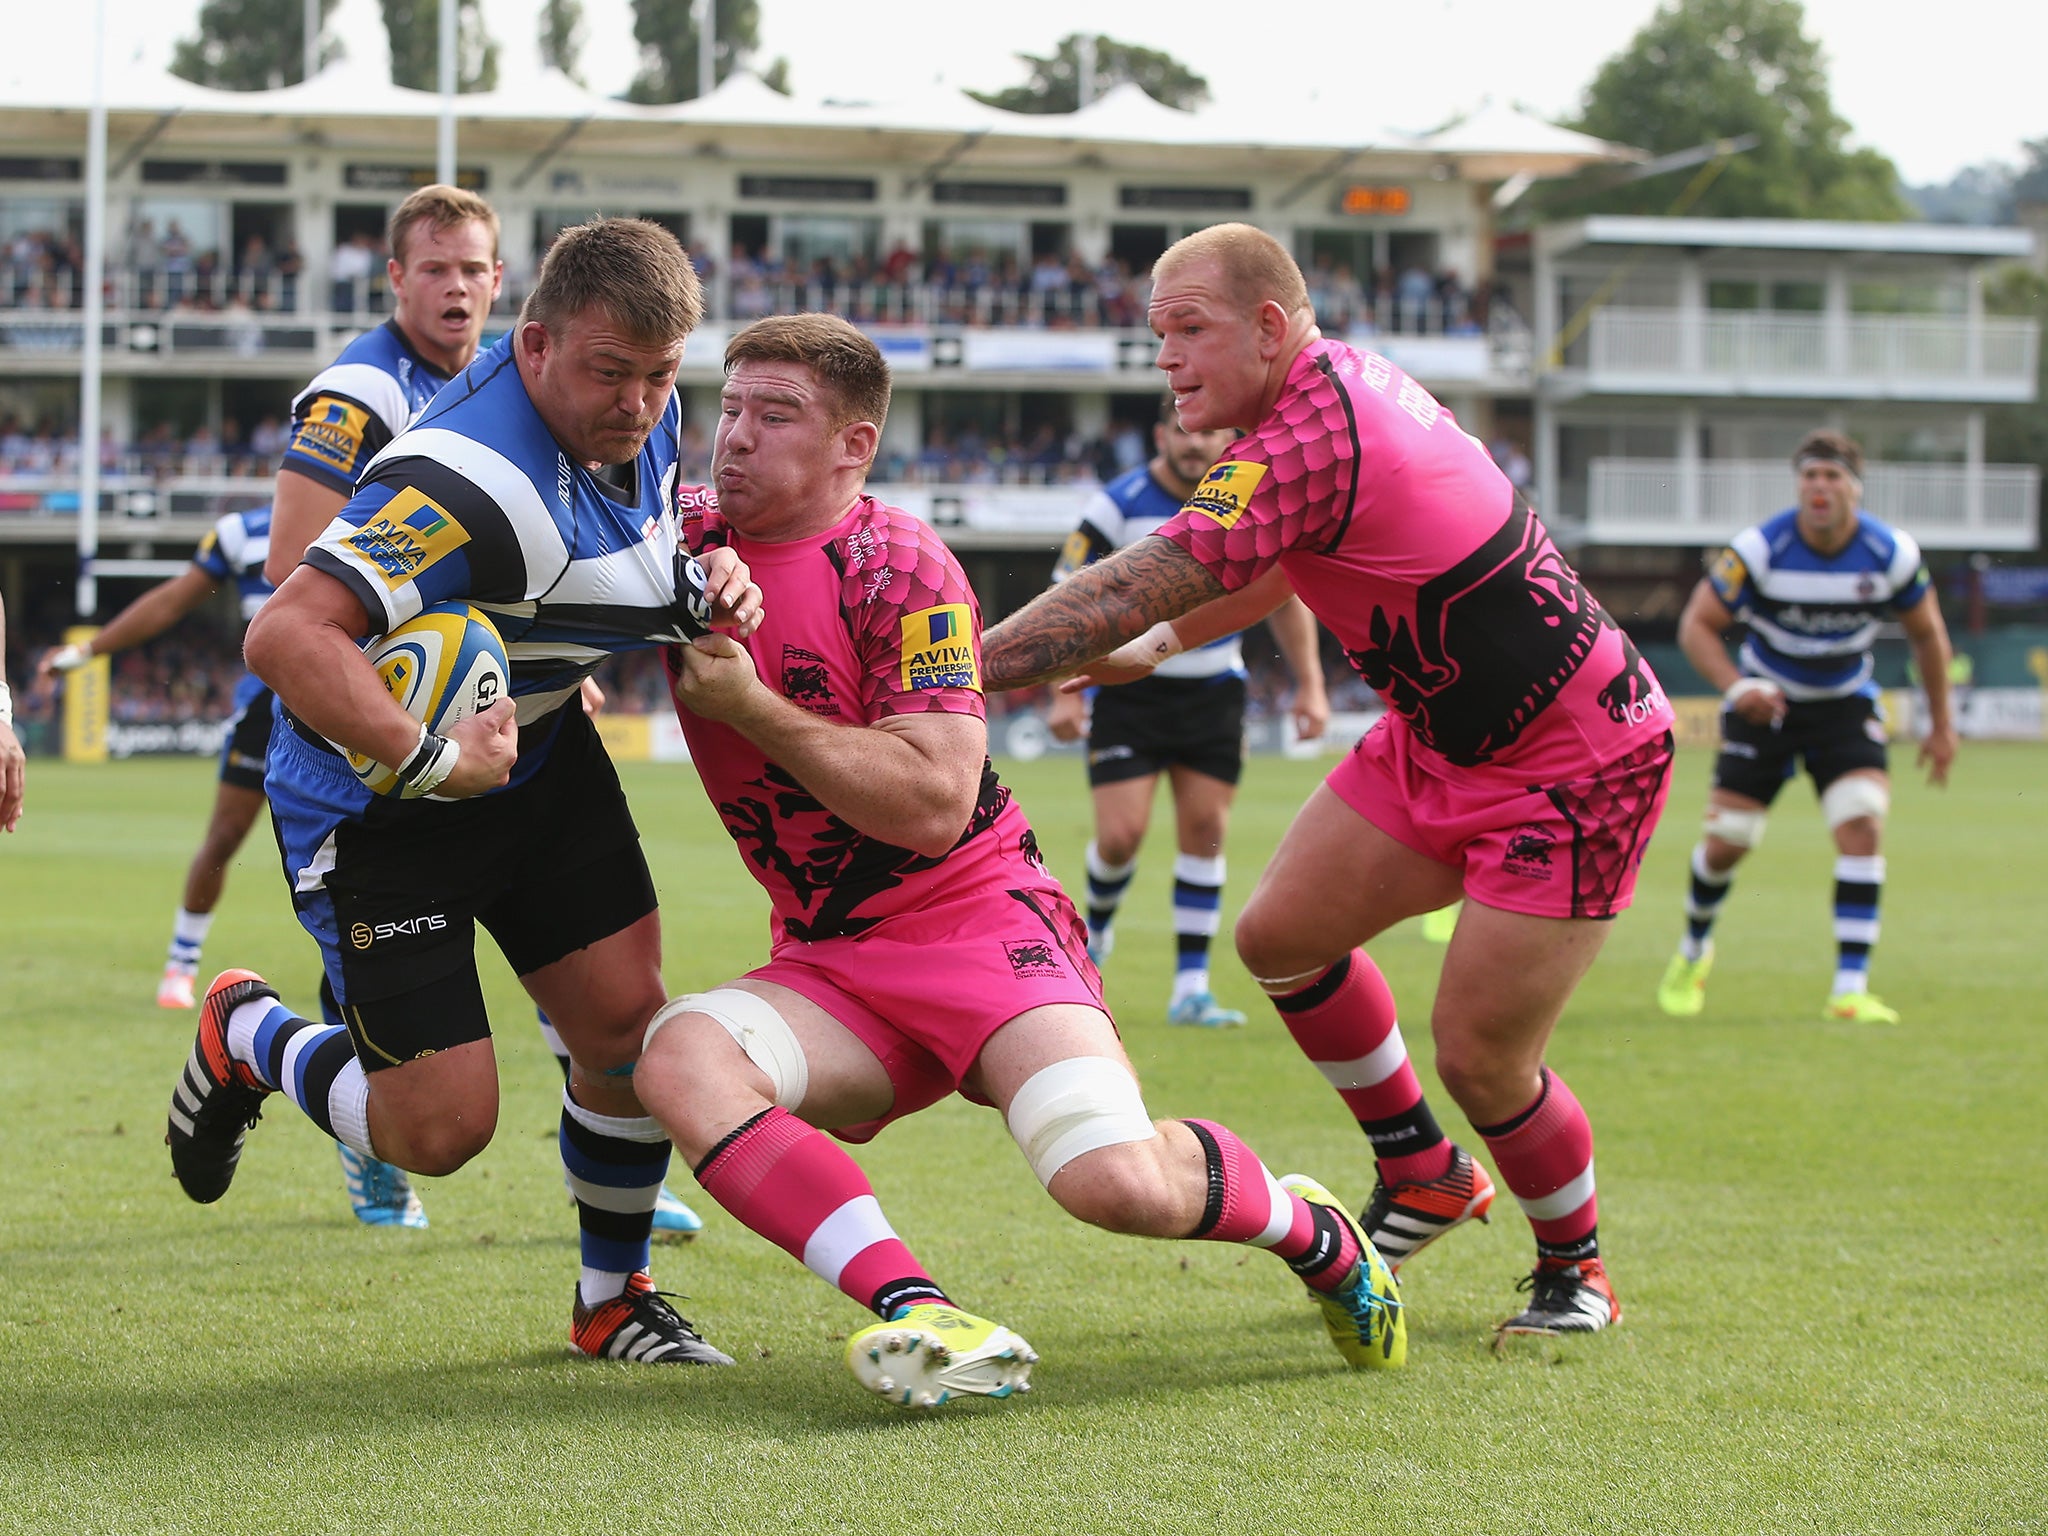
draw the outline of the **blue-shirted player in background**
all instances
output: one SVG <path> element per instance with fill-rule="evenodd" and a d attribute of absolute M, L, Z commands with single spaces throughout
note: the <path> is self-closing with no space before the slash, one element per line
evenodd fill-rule
<path fill-rule="evenodd" d="M 283 706 L 269 757 L 268 792 L 297 912 L 320 949 L 345 1028 L 294 1017 L 260 976 L 228 970 L 208 990 L 193 1051 L 172 1098 L 168 1139 L 181 1187 L 202 1204 L 224 1195 L 265 1097 L 280 1092 L 355 1152 L 428 1175 L 454 1172 L 490 1142 L 499 1109 L 496 1064 L 473 951 L 481 922 L 571 1051 L 559 1142 L 579 1215 L 582 1261 L 570 1336 L 581 1353 L 645 1362 L 729 1363 L 660 1297 L 648 1273 L 648 1242 L 670 1143 L 634 1096 L 631 1073 L 645 1025 L 666 1000 L 654 887 L 614 769 L 581 704 L 582 684 L 611 654 L 700 636 L 715 617 L 744 630 L 759 621 L 759 594 L 728 550 L 697 564 L 680 545 L 675 500 L 681 421 L 673 387 L 686 336 L 702 316 L 700 284 L 674 238 L 652 224 L 613 218 L 565 232 L 550 251 L 514 332 L 481 356 L 369 466 L 355 494 L 251 627 L 246 651 Z M 358 644 L 443 601 L 484 608 L 507 644 L 511 697 L 437 735 L 392 700 Z M 373 797 L 336 746 L 394 768 L 404 794 Z"/>
<path fill-rule="evenodd" d="M 1886 729 L 1878 714 L 1872 648 L 1882 623 L 1899 621 L 1912 648 L 1926 694 L 1930 727 L 1918 754 L 1933 784 L 1944 785 L 1957 748 L 1948 692 L 1949 639 L 1917 542 L 1860 510 L 1862 455 L 1853 439 L 1826 430 L 1810 433 L 1795 452 L 1799 505 L 1738 534 L 1697 586 L 1679 622 L 1679 641 L 1695 669 L 1726 698 L 1703 836 L 1692 854 L 1686 931 L 1659 987 L 1658 1004 L 1675 1017 L 1699 1014 L 1713 957 L 1712 928 L 1741 858 L 1761 839 L 1769 806 L 1802 759 L 1837 847 L 1834 905 L 1837 966 L 1824 1019 L 1894 1024 L 1900 1016 L 1870 992 L 1867 977 L 1886 869 L 1880 842 L 1889 799 Z M 1723 637 L 1738 621 L 1749 627 L 1737 664 L 1730 663 Z"/>
<path fill-rule="evenodd" d="M 272 720 L 272 694 L 253 673 L 239 678 L 220 758 L 219 779 L 213 809 L 200 846 L 189 866 L 156 1001 L 162 1008 L 187 1009 L 195 1006 L 194 984 L 203 945 L 224 887 L 228 866 L 242 845 L 264 805 L 264 771 Z M 38 672 L 69 673 L 98 656 L 118 654 L 163 633 L 232 583 L 244 625 L 251 620 L 274 590 L 263 574 L 270 534 L 271 508 L 223 514 L 204 537 L 184 571 L 141 594 L 84 643 L 67 643 L 44 654 Z"/>
<path fill-rule="evenodd" d="M 1095 832 L 1086 852 L 1088 947 L 1099 966 L 1113 947 L 1113 921 L 1132 878 L 1162 772 L 1172 785 L 1178 850 L 1174 866 L 1175 975 L 1167 1013 L 1169 1023 L 1213 1028 L 1242 1025 L 1246 1016 L 1214 998 L 1208 966 L 1210 945 L 1220 925 L 1228 817 L 1243 766 L 1247 681 L 1240 639 L 1235 633 L 1167 659 L 1140 681 L 1094 691 L 1091 712 L 1081 693 L 1053 692 L 1047 725 L 1055 738 L 1071 742 L 1086 732 Z M 1174 516 L 1233 438 L 1228 430 L 1191 433 L 1181 429 L 1169 394 L 1154 428 L 1155 455 L 1147 462 L 1112 480 L 1090 499 L 1055 568 L 1054 582 L 1154 532 Z M 1266 620 L 1296 682 L 1290 714 L 1301 739 L 1321 737 L 1329 714 L 1313 615 L 1292 596 Z"/>

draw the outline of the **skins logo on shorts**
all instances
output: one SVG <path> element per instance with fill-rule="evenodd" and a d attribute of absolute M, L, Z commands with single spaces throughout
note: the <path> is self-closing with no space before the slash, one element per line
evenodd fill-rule
<path fill-rule="evenodd" d="M 1022 979 L 1056 978 L 1066 975 L 1066 970 L 1052 941 L 1041 939 L 1004 942 L 1004 947 L 1015 977 Z"/>
<path fill-rule="evenodd" d="M 305 418 L 298 426 L 291 444 L 292 449 L 339 473 L 354 476 L 367 429 L 368 411 L 352 403 L 322 395 L 311 403 Z"/>
<path fill-rule="evenodd" d="M 1517 828 L 1509 837 L 1502 858 L 1503 871 L 1524 878 L 1548 881 L 1553 875 L 1550 856 L 1557 840 L 1550 830 L 1538 824 L 1530 823 Z"/>
<path fill-rule="evenodd" d="M 944 688 L 981 689 L 981 680 L 971 632 L 972 619 L 968 604 L 954 603 L 921 610 L 901 618 L 901 650 L 900 687 L 908 692 Z"/>
<path fill-rule="evenodd" d="M 342 546 L 372 566 L 393 592 L 471 540 L 469 534 L 439 504 L 414 487 L 401 489 L 366 525 L 342 540 Z"/>
<path fill-rule="evenodd" d="M 1206 514 L 1227 531 L 1239 520 L 1249 505 L 1252 495 L 1267 473 L 1267 465 L 1241 461 L 1226 461 L 1211 469 L 1185 504 L 1186 509 Z"/>

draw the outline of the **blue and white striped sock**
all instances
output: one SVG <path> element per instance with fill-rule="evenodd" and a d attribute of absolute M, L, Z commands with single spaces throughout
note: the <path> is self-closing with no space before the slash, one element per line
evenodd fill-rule
<path fill-rule="evenodd" d="M 367 1080 L 345 1028 L 300 1019 L 275 998 L 259 998 L 238 1007 L 227 1022 L 226 1039 L 230 1057 L 250 1068 L 262 1083 L 289 1096 L 325 1134 L 372 1158 L 367 1121 Z"/>
<path fill-rule="evenodd" d="M 1087 846 L 1085 857 L 1087 880 L 1087 905 L 1086 920 L 1092 944 L 1099 949 L 1113 922 L 1116 912 L 1136 870 L 1136 859 L 1120 866 L 1108 864 L 1101 856 L 1096 843 L 1092 839 Z"/>
<path fill-rule="evenodd" d="M 1686 932 L 1681 941 L 1681 952 L 1687 961 L 1696 962 L 1702 957 L 1720 906 L 1729 893 L 1734 870 L 1716 871 L 1707 864 L 1704 844 L 1696 844 L 1690 859 L 1690 875 L 1686 908 Z"/>
<path fill-rule="evenodd" d="M 595 1306 L 622 1293 L 631 1274 L 650 1267 L 653 1212 L 667 1171 L 672 1144 L 653 1117 L 610 1117 L 576 1104 L 571 1089 L 565 1086 L 559 1143 L 567 1184 L 577 1204 L 581 1252 L 580 1296 L 585 1306 Z"/>
<path fill-rule="evenodd" d="M 1176 1003 L 1211 991 L 1208 967 L 1209 947 L 1220 926 L 1220 906 L 1227 865 L 1224 857 L 1203 858 L 1182 854 L 1177 855 L 1174 866 L 1173 918 L 1176 935 L 1176 971 L 1171 1002 Z"/>
<path fill-rule="evenodd" d="M 167 952 L 167 962 L 188 974 L 196 974 L 200 964 L 202 947 L 208 935 L 213 918 L 212 912 L 195 913 L 180 907 L 174 920 L 174 933 Z"/>
<path fill-rule="evenodd" d="M 1870 954 L 1879 936 L 1879 908 L 1886 867 L 1884 856 L 1839 856 L 1835 864 L 1834 931 L 1839 955 L 1832 990 L 1835 995 L 1867 992 Z"/>

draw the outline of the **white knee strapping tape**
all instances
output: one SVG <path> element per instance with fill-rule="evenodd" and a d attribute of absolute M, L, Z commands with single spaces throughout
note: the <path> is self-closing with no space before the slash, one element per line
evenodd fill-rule
<path fill-rule="evenodd" d="M 1889 810 L 1889 784 L 1859 772 L 1837 779 L 1821 795 L 1820 802 L 1827 825 L 1832 829 L 1859 818 L 1882 819 Z"/>
<path fill-rule="evenodd" d="M 1761 842 L 1769 814 L 1762 810 L 1745 810 L 1722 806 L 1709 806 L 1702 827 L 1708 836 L 1737 847 L 1754 848 Z"/>
<path fill-rule="evenodd" d="M 652 1018 L 643 1038 L 643 1055 L 660 1029 L 673 1018 L 685 1013 L 702 1013 L 716 1020 L 743 1049 L 751 1061 L 771 1080 L 776 1105 L 794 1111 L 802 1104 L 808 1090 L 808 1065 L 799 1040 L 776 1009 L 760 997 L 736 988 L 719 988 L 705 993 L 684 995 L 670 1001 Z"/>
<path fill-rule="evenodd" d="M 1109 1146 L 1150 1140 L 1156 1133 L 1137 1082 L 1121 1064 L 1103 1057 L 1076 1057 L 1050 1065 L 1032 1076 L 1013 1098 L 1008 1114 L 1009 1129 L 1044 1186 L 1067 1164 L 1086 1153 Z"/>

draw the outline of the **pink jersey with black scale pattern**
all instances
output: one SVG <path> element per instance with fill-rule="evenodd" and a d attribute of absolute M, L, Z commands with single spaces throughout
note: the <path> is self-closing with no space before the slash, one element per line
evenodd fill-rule
<path fill-rule="evenodd" d="M 763 624 L 743 643 L 764 682 L 801 708 L 823 717 L 865 726 L 885 717 L 937 711 L 984 717 L 979 609 L 961 566 L 934 531 L 912 515 L 864 496 L 830 530 L 808 539 L 777 544 L 751 540 L 722 520 L 711 492 L 692 486 L 678 495 L 684 541 L 694 553 L 729 544 L 746 562 L 765 595 Z M 754 875 L 772 897 L 775 946 L 858 934 L 884 918 L 993 888 L 1048 883 L 1031 827 L 986 760 L 976 805 L 959 843 L 936 859 L 864 835 L 834 815 L 731 726 L 698 718 L 678 704 L 679 718 L 703 784 Z M 670 653 L 671 683 L 679 664 Z"/>
<path fill-rule="evenodd" d="M 1569 779 L 1672 727 L 1672 713 L 1658 681 L 1634 646 L 1590 594 L 1484 450 L 1426 390 L 1381 356 L 1320 339 L 1297 356 L 1272 412 L 1213 468 L 1178 515 L 1159 530 L 1235 592 L 1279 563 L 1306 604 L 1341 640 L 1354 667 L 1434 755 L 1449 765 L 1527 784 Z"/>

